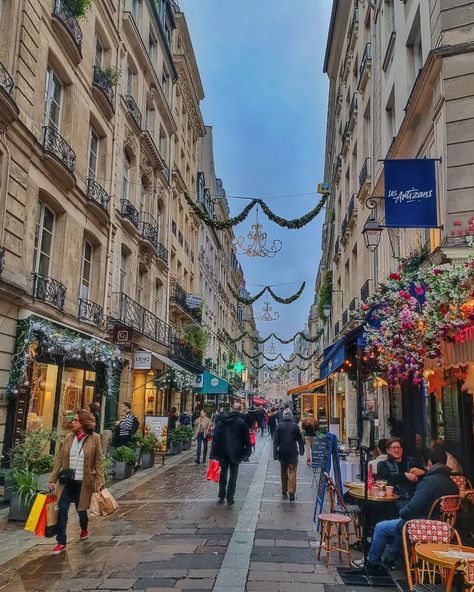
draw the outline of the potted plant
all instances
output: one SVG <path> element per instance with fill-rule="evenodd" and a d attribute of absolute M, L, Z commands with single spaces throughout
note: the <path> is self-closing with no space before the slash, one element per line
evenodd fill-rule
<path fill-rule="evenodd" d="M 150 433 L 142 440 L 142 457 L 141 465 L 142 469 L 146 469 L 150 468 L 154 465 L 156 444 L 157 444 L 157 439 L 155 435 Z"/>
<path fill-rule="evenodd" d="M 193 435 L 194 435 L 194 429 L 190 426 L 181 426 L 179 429 L 181 430 L 183 438 L 183 450 L 188 450 L 191 448 Z"/>
<path fill-rule="evenodd" d="M 38 491 L 47 491 L 50 475 L 53 469 L 54 465 L 54 456 L 50 454 L 46 454 L 40 458 L 36 460 L 32 463 L 30 468 L 35 475 L 37 480 L 38 486 Z"/>
<path fill-rule="evenodd" d="M 120 446 L 113 451 L 112 457 L 115 462 L 115 477 L 117 480 L 121 480 L 131 477 L 136 460 L 135 450 L 127 446 Z"/>
<path fill-rule="evenodd" d="M 38 485 L 35 474 L 31 470 L 27 469 L 14 468 L 11 472 L 11 477 L 14 482 L 11 498 L 8 519 L 12 521 L 26 521 L 32 506 L 38 489 Z"/>
<path fill-rule="evenodd" d="M 140 462 L 142 454 L 142 450 L 143 436 L 141 436 L 141 434 L 136 433 L 132 436 L 131 440 L 131 444 L 134 448 L 135 453 L 136 457 L 136 464 L 140 464 Z"/>
<path fill-rule="evenodd" d="M 169 450 L 170 455 L 176 455 L 181 453 L 182 449 L 182 442 L 183 444 L 182 436 L 178 428 L 171 433 L 169 437 L 170 443 L 170 452 Z"/>

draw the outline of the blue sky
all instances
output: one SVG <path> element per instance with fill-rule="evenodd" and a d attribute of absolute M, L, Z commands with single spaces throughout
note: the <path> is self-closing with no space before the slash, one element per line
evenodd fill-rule
<path fill-rule="evenodd" d="M 314 192 L 318 182 L 323 181 L 323 171 L 328 82 L 322 70 L 331 5 L 330 0 L 190 0 L 180 0 L 180 6 L 186 15 L 206 96 L 202 106 L 205 123 L 213 126 L 216 173 L 223 181 L 227 194 L 259 197 L 289 195 Z M 307 283 L 306 290 L 297 302 L 284 306 L 272 301 L 270 306 L 281 314 L 278 321 L 256 323 L 263 336 L 273 331 L 286 338 L 304 327 L 314 295 L 314 282 L 320 254 L 322 215 L 302 230 L 286 230 L 272 223 L 261 213 L 259 217 L 271 241 L 276 237 L 283 242 L 283 250 L 272 259 L 239 257 L 245 272 L 248 290 L 253 294 L 260 289 L 254 284 L 293 284 L 274 289 L 284 296 L 294 293 L 304 279 Z M 275 213 L 288 218 L 298 217 L 312 208 L 320 196 L 312 195 L 279 199 L 268 199 L 267 203 Z M 249 202 L 229 198 L 232 214 L 239 212 Z M 246 234 L 256 215 L 251 213 L 248 223 L 235 227 L 236 235 Z M 263 297 L 253 306 L 256 312 L 260 311 L 264 301 Z"/>

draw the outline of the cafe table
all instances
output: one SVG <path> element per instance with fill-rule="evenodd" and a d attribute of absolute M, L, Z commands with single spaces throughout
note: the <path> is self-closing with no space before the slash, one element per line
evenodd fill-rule
<path fill-rule="evenodd" d="M 349 493 L 352 497 L 363 500 L 365 499 L 364 490 L 364 485 L 365 484 L 361 483 L 360 487 L 355 487 L 353 482 L 345 482 L 344 485 L 349 491 Z M 389 495 L 391 496 L 385 495 L 384 496 L 369 492 L 367 498 L 368 501 L 375 502 L 384 502 L 384 503 L 397 501 L 399 498 L 399 496 L 395 494 Z"/>
<path fill-rule="evenodd" d="M 449 570 L 457 565 L 456 570 L 457 573 L 464 571 L 464 564 L 463 559 L 474 559 L 474 548 L 466 546 L 452 544 L 438 543 L 418 543 L 415 547 L 415 552 L 418 558 L 432 565 Z M 455 590 L 462 591 L 462 579 L 459 574 L 456 579 Z"/>

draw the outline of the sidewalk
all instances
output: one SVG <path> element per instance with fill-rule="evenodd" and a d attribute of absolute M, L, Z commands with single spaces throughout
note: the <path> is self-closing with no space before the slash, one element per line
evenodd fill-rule
<path fill-rule="evenodd" d="M 111 517 L 91 519 L 89 541 L 81 543 L 78 539 L 78 527 L 71 508 L 71 537 L 65 555 L 54 557 L 49 554 L 54 541 L 36 538 L 9 525 L 0 543 L 0 592 L 21 592 L 99 590 L 103 591 L 144 590 L 151 592 L 175 590 L 229 592 L 259 591 L 292 592 L 338 592 L 338 578 L 335 564 L 328 569 L 316 561 L 312 520 L 315 488 L 311 489 L 312 470 L 300 463 L 297 499 L 294 504 L 282 499 L 279 478 L 279 464 L 272 460 L 271 441 L 269 436 L 259 439 L 255 455 L 240 467 L 235 506 L 217 505 L 217 485 L 205 480 L 206 466 L 195 465 L 192 453 L 169 459 L 164 468 L 154 468 L 112 488 L 119 501 L 119 511 Z"/>

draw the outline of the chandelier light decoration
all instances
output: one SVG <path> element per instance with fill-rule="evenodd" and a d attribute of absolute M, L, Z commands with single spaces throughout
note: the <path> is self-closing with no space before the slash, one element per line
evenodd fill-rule
<path fill-rule="evenodd" d="M 249 257 L 264 257 L 273 258 L 282 248 L 282 242 L 277 239 L 272 241 L 272 245 L 269 249 L 267 246 L 267 234 L 263 229 L 263 225 L 258 222 L 258 206 L 257 204 L 256 217 L 256 222 L 252 225 L 247 237 L 251 242 L 245 245 L 245 237 L 241 236 L 236 239 L 234 244 L 237 250 L 238 254 L 243 254 Z"/>
<path fill-rule="evenodd" d="M 272 337 L 272 340 L 269 348 L 264 350 L 264 352 L 266 355 L 270 355 L 275 356 L 280 353 L 276 346 L 274 339 Z"/>
<path fill-rule="evenodd" d="M 268 322 L 273 321 L 278 319 L 280 315 L 277 311 L 273 312 L 272 313 L 273 309 L 270 304 L 267 297 L 261 312 L 256 314 L 257 319 L 261 321 Z"/>

